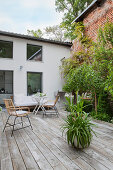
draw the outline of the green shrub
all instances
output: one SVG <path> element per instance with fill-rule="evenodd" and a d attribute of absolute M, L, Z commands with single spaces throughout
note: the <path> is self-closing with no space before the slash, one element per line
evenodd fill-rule
<path fill-rule="evenodd" d="M 107 113 L 110 117 L 111 115 L 111 109 L 109 100 L 108 96 L 109 97 L 107 93 L 103 91 L 103 92 L 100 93 L 98 97 L 98 103 L 97 108 L 97 112 L 101 114 L 102 113 Z"/>
<path fill-rule="evenodd" d="M 112 117 L 105 113 L 100 113 L 96 114 L 93 110 L 90 114 L 94 119 L 101 120 L 107 122 L 111 122 Z"/>
<path fill-rule="evenodd" d="M 92 110 L 93 105 L 91 100 L 83 100 L 84 102 L 83 106 L 84 106 L 83 110 L 87 113 L 91 112 Z"/>

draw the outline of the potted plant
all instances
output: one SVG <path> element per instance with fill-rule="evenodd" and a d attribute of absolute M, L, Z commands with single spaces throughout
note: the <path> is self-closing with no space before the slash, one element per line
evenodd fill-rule
<path fill-rule="evenodd" d="M 75 111 L 69 114 L 65 120 L 65 122 L 62 127 L 64 133 L 65 129 L 66 131 L 66 132 L 68 144 L 72 144 L 71 145 L 76 147 L 77 148 L 84 148 L 89 146 L 91 142 L 92 137 L 92 133 L 94 133 L 95 135 L 95 133 L 92 128 L 92 126 L 94 126 L 93 122 L 92 124 L 88 116 L 88 114 L 83 111 L 82 110 L 83 102 L 82 100 L 76 105 L 74 105 L 74 107 Z"/>

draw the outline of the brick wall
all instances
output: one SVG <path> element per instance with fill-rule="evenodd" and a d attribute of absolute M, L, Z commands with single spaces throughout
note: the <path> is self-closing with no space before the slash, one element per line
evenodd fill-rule
<path fill-rule="evenodd" d="M 113 1 L 111 0 L 106 0 L 105 3 L 104 3 L 99 7 L 96 8 L 91 12 L 84 18 L 83 22 L 86 28 L 86 32 L 88 36 L 92 38 L 93 41 L 96 41 L 97 37 L 97 32 L 100 26 L 102 27 L 106 22 L 108 18 L 110 22 L 113 22 Z"/>
<path fill-rule="evenodd" d="M 106 23 L 107 19 L 111 22 L 113 22 L 113 0 L 107 0 L 99 7 L 95 7 L 87 14 L 88 15 L 84 17 L 83 22 L 86 28 L 86 32 L 89 37 L 94 41 L 96 41 L 97 37 L 97 34 L 99 27 L 105 26 L 103 25 Z M 79 50 L 81 45 L 80 46 L 79 42 L 76 41 L 76 38 L 73 42 L 73 47 L 71 48 L 75 50 L 73 51 L 75 51 Z"/>

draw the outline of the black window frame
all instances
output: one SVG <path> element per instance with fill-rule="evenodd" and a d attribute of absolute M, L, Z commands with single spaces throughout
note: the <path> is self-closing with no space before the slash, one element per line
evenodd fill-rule
<path fill-rule="evenodd" d="M 28 73 L 38 74 L 42 75 L 40 77 L 41 88 L 41 92 L 40 90 L 41 94 L 43 91 L 42 85 L 42 81 L 43 73 L 41 72 L 37 72 L 27 71 L 27 96 L 28 94 Z M 31 95 L 32 95 L 32 94 L 31 93 Z"/>
<path fill-rule="evenodd" d="M 0 38 L 0 42 L 1 42 L 11 43 L 12 45 L 12 50 L 11 48 L 12 52 L 12 57 L 11 58 L 7 57 L 3 58 L 5 57 L 0 57 L 0 59 L 13 59 L 13 41 L 1 40 Z"/>
<path fill-rule="evenodd" d="M 5 93 L 7 92 L 3 93 L 0 92 L 0 94 L 13 94 L 14 92 L 14 83 L 13 85 L 14 77 L 14 71 L 12 70 L 0 70 L 0 71 L 5 72 L 12 72 L 12 93 Z"/>
<path fill-rule="evenodd" d="M 27 52 L 26 59 L 28 61 L 38 62 L 42 62 L 43 60 L 43 46 L 41 45 L 33 44 L 27 43 L 27 47 L 25 48 L 27 48 Z M 41 60 L 37 61 L 39 60 L 35 61 L 37 60 L 28 60 L 27 56 L 28 58 L 28 45 L 33 46 L 39 47 L 38 46 L 41 48 Z"/>

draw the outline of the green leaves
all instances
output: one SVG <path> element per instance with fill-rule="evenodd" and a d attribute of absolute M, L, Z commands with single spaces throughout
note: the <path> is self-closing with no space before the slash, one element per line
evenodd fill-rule
<path fill-rule="evenodd" d="M 40 38 L 43 37 L 43 32 L 39 29 L 37 30 L 33 31 L 35 30 L 27 30 L 27 32 L 28 34 L 33 36 L 36 37 Z"/>
<path fill-rule="evenodd" d="M 71 144 L 73 147 L 77 141 L 77 146 L 75 146 L 79 148 L 81 145 L 83 149 L 84 148 L 90 145 L 90 144 L 92 137 L 92 131 L 94 134 L 94 130 L 93 132 L 92 127 L 93 125 L 88 118 L 88 114 L 87 114 L 83 111 L 84 105 L 83 107 L 84 103 L 82 99 L 79 99 L 76 105 L 73 105 L 71 102 L 70 106 L 71 110 L 70 108 L 71 113 L 68 115 L 66 119 L 65 120 L 64 118 L 65 122 L 62 127 L 64 133 L 65 129 L 66 131 L 68 144 L 72 143 Z"/>
<path fill-rule="evenodd" d="M 66 41 L 66 39 L 64 35 L 66 31 L 65 29 L 61 28 L 61 26 L 57 25 L 53 25 L 55 26 L 49 26 L 45 28 L 45 34 L 49 39 L 53 39 L 59 41 Z"/>
<path fill-rule="evenodd" d="M 43 30 L 39 29 L 35 30 L 27 30 L 27 33 L 32 36 L 40 38 L 45 37 L 45 36 L 49 39 L 55 40 L 58 41 L 68 41 L 67 37 L 66 39 L 65 36 L 66 30 L 59 25 L 55 25 L 53 26 L 49 26 L 47 27 Z"/>
<path fill-rule="evenodd" d="M 105 89 L 112 97 L 113 99 L 113 23 L 110 23 L 108 20 L 104 27 L 99 29 L 98 36 L 98 41 L 97 48 L 95 50 L 95 58 L 97 62 L 97 68 L 100 73 L 101 76 L 104 80 L 104 84 L 103 82 L 104 87 L 104 91 Z"/>
<path fill-rule="evenodd" d="M 80 48 L 82 48 L 74 53 L 73 52 L 73 57 L 64 61 L 64 63 L 62 71 L 64 71 L 65 79 L 65 84 L 63 89 L 68 92 L 74 92 L 79 91 L 79 94 L 82 94 L 84 92 L 91 92 L 93 97 L 95 93 L 95 111 L 96 109 L 96 104 L 98 103 L 98 99 L 101 94 L 105 91 L 106 91 L 108 99 L 107 102 L 109 102 L 109 105 L 111 108 L 110 103 L 112 99 L 113 101 L 113 23 L 107 22 L 103 28 L 100 28 L 98 35 L 98 39 L 97 43 L 93 43 L 88 37 L 87 38 L 84 32 L 84 28 L 83 23 L 77 23 L 75 33 L 78 41 L 81 45 Z M 111 109 L 107 108 L 106 107 L 105 111 L 106 113 Z M 106 104 L 104 106 L 108 107 L 106 105 Z"/>
<path fill-rule="evenodd" d="M 112 97 L 112 101 L 113 99 L 113 61 L 111 61 L 108 66 L 108 71 L 109 75 L 108 73 L 107 78 L 105 84 L 105 89 L 107 92 L 108 90 L 111 95 Z"/>
<path fill-rule="evenodd" d="M 104 28 L 100 28 L 98 34 L 98 43 L 102 46 L 107 48 L 108 49 L 113 48 L 113 23 L 108 21 L 105 23 L 105 24 Z"/>
<path fill-rule="evenodd" d="M 61 26 L 67 30 L 66 34 L 65 32 L 65 37 L 67 37 L 71 39 L 72 40 L 76 38 L 76 36 L 77 35 L 73 34 L 74 30 L 74 24 L 73 26 L 72 22 L 79 14 L 80 13 L 84 10 L 87 6 L 88 5 L 93 1 L 91 0 L 55 0 L 56 10 L 59 12 L 63 12 L 64 14 L 61 24 Z"/>
<path fill-rule="evenodd" d="M 70 142 L 73 147 L 74 145 L 74 141 L 76 137 L 77 143 L 77 144 L 78 149 L 81 144 L 82 148 L 84 148 L 90 145 L 92 137 L 92 133 L 94 133 L 93 129 L 92 128 L 93 124 L 91 123 L 90 122 L 90 121 L 87 116 L 87 114 L 81 115 L 83 114 L 71 113 L 72 114 L 68 115 L 66 120 L 65 121 L 64 125 L 62 127 L 63 131 L 66 130 L 68 145 Z"/>
<path fill-rule="evenodd" d="M 88 65 L 84 63 L 84 64 L 77 68 L 71 70 L 67 76 L 66 78 L 66 82 L 63 89 L 68 92 L 70 92 L 75 91 L 75 92 L 79 90 L 82 94 L 82 92 L 90 91 L 95 92 L 93 91 L 100 92 L 98 91 L 102 88 L 103 84 L 103 79 L 101 77 L 100 72 L 99 72 L 95 70 L 94 70 L 92 65 Z"/>

